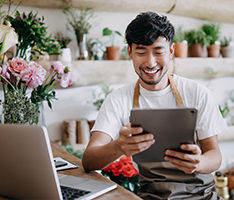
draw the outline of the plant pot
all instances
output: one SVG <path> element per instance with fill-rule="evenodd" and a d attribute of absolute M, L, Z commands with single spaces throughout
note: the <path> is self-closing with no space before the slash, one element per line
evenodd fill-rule
<path fill-rule="evenodd" d="M 208 52 L 208 57 L 219 57 L 220 51 L 220 45 L 213 44 L 211 45 L 207 48 Z"/>
<path fill-rule="evenodd" d="M 234 46 L 225 46 L 227 47 L 222 47 L 220 50 L 221 54 L 223 57 L 227 57 L 231 58 L 232 57 L 233 59 L 234 55 Z"/>
<path fill-rule="evenodd" d="M 107 47 L 107 56 L 108 60 L 119 60 L 120 58 L 120 47 L 118 46 L 111 46 Z"/>
<path fill-rule="evenodd" d="M 187 41 L 184 41 L 180 43 L 175 43 L 175 54 L 174 52 L 175 57 L 177 57 L 186 58 L 188 55 L 188 46 Z"/>
<path fill-rule="evenodd" d="M 203 46 L 205 45 L 202 44 L 194 44 L 190 46 L 189 51 L 189 56 L 192 57 L 207 57 L 207 48 Z"/>
<path fill-rule="evenodd" d="M 70 48 L 63 48 L 61 49 L 61 53 L 58 57 L 58 61 L 59 60 L 63 62 L 71 62 L 72 60 L 71 56 L 71 52 Z"/>

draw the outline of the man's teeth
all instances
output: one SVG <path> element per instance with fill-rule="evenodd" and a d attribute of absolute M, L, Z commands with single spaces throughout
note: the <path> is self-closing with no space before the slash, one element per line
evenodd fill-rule
<path fill-rule="evenodd" d="M 160 68 L 158 68 L 152 71 L 144 70 L 146 73 L 152 74 L 157 72 Z"/>

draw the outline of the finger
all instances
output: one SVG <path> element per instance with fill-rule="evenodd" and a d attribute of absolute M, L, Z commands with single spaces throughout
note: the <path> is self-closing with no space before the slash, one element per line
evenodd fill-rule
<path fill-rule="evenodd" d="M 201 154 L 192 154 L 184 153 L 172 150 L 166 150 L 165 153 L 165 155 L 176 158 L 181 160 L 188 161 L 193 163 L 197 163 L 200 162 L 200 157 L 199 155 Z"/>
<path fill-rule="evenodd" d="M 126 126 L 123 127 L 122 126 L 119 132 L 120 135 L 127 137 L 131 137 L 132 135 L 131 130 L 132 129 Z"/>
<path fill-rule="evenodd" d="M 194 154 L 201 154 L 202 153 L 200 147 L 198 145 L 194 144 L 182 144 L 180 147 L 181 149 L 186 151 L 190 151 Z"/>
<path fill-rule="evenodd" d="M 144 151 L 150 147 L 155 141 L 153 139 L 152 141 L 144 142 L 137 144 L 132 144 L 128 145 L 128 149 L 127 153 L 128 152 L 132 155 L 133 155 L 140 152 Z"/>
<path fill-rule="evenodd" d="M 135 135 L 129 138 L 128 142 L 131 143 L 139 143 L 149 141 L 154 139 L 154 135 L 152 134 L 147 134 L 143 135 Z"/>

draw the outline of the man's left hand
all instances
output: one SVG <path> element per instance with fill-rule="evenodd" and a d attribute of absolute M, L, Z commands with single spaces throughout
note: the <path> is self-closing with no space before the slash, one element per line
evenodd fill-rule
<path fill-rule="evenodd" d="M 195 144 L 184 144 L 182 145 L 181 146 L 181 150 L 188 151 L 190 152 L 188 153 L 184 153 L 172 150 L 166 150 L 165 153 L 166 154 L 164 158 L 165 160 L 170 162 L 171 163 L 179 169 L 183 171 L 188 174 L 191 174 L 199 170 L 199 165 L 201 161 L 201 154 L 202 154 L 201 150 L 199 146 Z"/>

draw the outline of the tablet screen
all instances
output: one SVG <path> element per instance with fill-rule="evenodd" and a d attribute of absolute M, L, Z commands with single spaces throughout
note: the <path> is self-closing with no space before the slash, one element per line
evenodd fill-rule
<path fill-rule="evenodd" d="M 168 149 L 180 150 L 180 145 L 186 143 L 194 143 L 195 130 L 197 115 L 197 111 L 195 108 L 191 108 L 181 107 L 182 108 L 160 109 L 145 109 L 135 108 L 131 110 L 130 121 L 132 126 L 140 126 L 144 129 L 144 133 L 150 132 L 154 134 L 155 142 L 150 148 L 133 156 L 133 160 L 136 162 L 159 162 L 164 161 L 165 150 Z"/>

